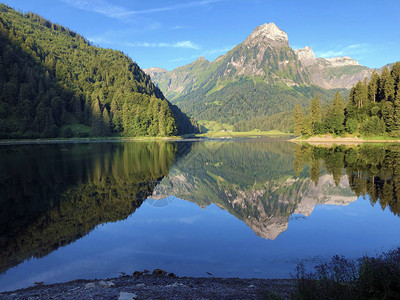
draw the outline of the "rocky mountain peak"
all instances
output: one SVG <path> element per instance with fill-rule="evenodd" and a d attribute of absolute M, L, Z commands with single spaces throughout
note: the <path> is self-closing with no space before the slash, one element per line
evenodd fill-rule
<path fill-rule="evenodd" d="M 315 55 L 312 49 L 308 46 L 304 47 L 306 48 L 300 49 L 295 49 L 294 51 L 300 61 L 303 66 L 309 66 L 315 64 L 317 61 L 315 57 Z"/>
<path fill-rule="evenodd" d="M 345 57 L 340 57 L 326 58 L 325 60 L 333 67 L 354 66 L 356 66 L 360 65 L 357 61 L 353 59 L 348 56 L 343 56 Z"/>
<path fill-rule="evenodd" d="M 144 69 L 144 71 L 146 74 L 159 73 L 165 73 L 169 71 L 166 70 L 161 68 L 155 67 L 151 67 L 153 68 Z"/>
<path fill-rule="evenodd" d="M 287 33 L 281 30 L 278 26 L 273 23 L 265 23 L 265 24 L 258 26 L 250 35 L 244 42 L 245 45 L 254 45 L 259 43 L 266 42 L 273 46 L 280 45 L 289 46 L 288 38 Z"/>

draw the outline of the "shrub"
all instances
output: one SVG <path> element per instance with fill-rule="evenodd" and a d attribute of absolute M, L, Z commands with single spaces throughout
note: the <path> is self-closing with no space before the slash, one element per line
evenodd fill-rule
<path fill-rule="evenodd" d="M 360 132 L 366 135 L 379 135 L 385 133 L 386 129 L 386 127 L 384 121 L 376 116 L 372 116 L 364 121 L 361 125 L 360 130 Z"/>
<path fill-rule="evenodd" d="M 323 134 L 325 133 L 325 129 L 324 124 L 320 122 L 316 122 L 314 126 L 314 134 Z"/>
<path fill-rule="evenodd" d="M 72 138 L 74 135 L 74 133 L 71 128 L 67 127 L 63 132 L 63 137 L 66 138 Z"/>
<path fill-rule="evenodd" d="M 334 256 L 330 262 L 316 266 L 314 272 L 307 273 L 303 264 L 298 265 L 296 269 L 296 274 L 294 277 L 297 281 L 294 295 L 294 299 L 400 299 L 400 248 L 387 252 L 377 257 L 366 257 L 356 260 L 349 260 L 341 256 Z"/>
<path fill-rule="evenodd" d="M 371 110 L 371 115 L 374 116 L 378 116 L 379 118 L 381 110 L 380 107 L 376 106 L 374 106 Z"/>
<path fill-rule="evenodd" d="M 395 130 L 397 131 L 393 131 L 389 133 L 389 136 L 399 138 L 400 136 L 400 130 Z"/>
<path fill-rule="evenodd" d="M 346 131 L 350 133 L 351 133 L 351 134 L 356 132 L 358 128 L 358 124 L 357 120 L 353 119 L 348 119 L 346 122 Z"/>

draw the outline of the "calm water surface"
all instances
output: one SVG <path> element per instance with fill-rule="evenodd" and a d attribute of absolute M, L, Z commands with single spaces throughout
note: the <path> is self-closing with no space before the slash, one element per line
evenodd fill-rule
<path fill-rule="evenodd" d="M 0 291 L 9 290 L 29 286 L 36 282 L 52 283 L 80 278 L 102 278 L 119 276 L 120 272 L 131 273 L 136 270 L 161 268 L 181 276 L 208 276 L 207 271 L 218 277 L 289 278 L 300 261 L 310 266 L 327 261 L 334 253 L 354 257 L 376 254 L 400 246 L 400 200 L 400 147 L 395 145 L 322 148 L 300 146 L 278 139 L 246 139 L 223 141 L 100 143 L 15 146 L 0 146 Z"/>

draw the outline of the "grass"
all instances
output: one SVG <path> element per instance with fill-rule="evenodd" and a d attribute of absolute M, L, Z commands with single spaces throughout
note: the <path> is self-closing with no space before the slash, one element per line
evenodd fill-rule
<path fill-rule="evenodd" d="M 282 132 L 277 130 L 264 131 L 256 130 L 251 130 L 253 131 L 241 132 L 236 132 L 216 131 L 210 131 L 206 133 L 201 134 L 197 134 L 194 136 L 199 137 L 241 137 L 262 136 L 291 136 L 291 134 Z"/>
<path fill-rule="evenodd" d="M 377 257 L 368 257 L 366 256 L 356 260 L 349 260 L 342 256 L 334 256 L 330 262 L 316 266 L 314 272 L 307 273 L 303 264 L 298 265 L 294 278 L 296 279 L 296 290 L 293 299 L 376 299 L 400 299 L 400 248 L 384 253 Z"/>
<path fill-rule="evenodd" d="M 233 131 L 233 125 L 228 124 L 224 123 L 220 123 L 216 121 L 200 120 L 202 121 L 198 121 L 198 124 L 202 126 L 202 127 L 206 132 L 211 131 L 215 132 L 220 131 Z"/>

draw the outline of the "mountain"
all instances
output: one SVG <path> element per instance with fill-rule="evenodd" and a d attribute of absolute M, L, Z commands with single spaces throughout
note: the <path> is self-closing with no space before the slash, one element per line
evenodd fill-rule
<path fill-rule="evenodd" d="M 359 81 L 371 76 L 374 70 L 361 65 L 355 60 L 347 56 L 343 57 L 323 58 L 316 58 L 312 49 L 308 46 L 302 49 L 296 49 L 294 50 L 298 58 L 303 66 L 307 67 L 309 73 L 311 77 L 311 81 L 315 84 L 326 89 L 341 88 L 349 89 Z"/>
<path fill-rule="evenodd" d="M 216 90 L 220 90 L 226 86 L 229 82 L 227 79 L 235 80 L 241 77 L 264 77 L 268 83 L 284 82 L 291 86 L 310 82 L 308 77 L 301 66 L 295 54 L 290 47 L 286 33 L 278 28 L 275 24 L 272 23 L 259 26 L 253 32 L 243 43 L 237 46 L 226 54 L 218 58 L 214 62 L 210 62 L 201 57 L 191 64 L 178 68 L 170 72 L 159 68 L 144 69 L 164 92 L 168 99 L 172 100 L 178 97 L 200 88 L 212 86 Z"/>
<path fill-rule="evenodd" d="M 0 3 L 0 138 L 28 138 L 64 136 L 73 137 L 121 135 L 126 136 L 168 136 L 193 130 L 190 121 L 179 110 L 166 100 L 162 93 L 132 59 L 117 51 L 95 47 L 82 36 L 60 25 L 52 23 L 38 15 L 31 13 L 22 14 Z"/>
<path fill-rule="evenodd" d="M 274 23 L 260 25 L 241 43 L 225 54 L 210 62 L 201 57 L 191 64 L 177 68 L 171 71 L 155 68 L 144 70 L 165 94 L 167 98 L 177 105 L 190 116 L 198 120 L 211 120 L 231 124 L 236 124 L 235 129 L 243 129 L 251 120 L 258 120 L 252 123 L 260 129 L 273 129 L 268 127 L 273 123 L 276 128 L 289 130 L 291 122 L 287 113 L 292 111 L 295 104 L 299 104 L 306 109 L 315 94 L 319 94 L 321 100 L 324 104 L 332 99 L 336 91 L 340 91 L 343 97 L 347 98 L 349 88 L 359 80 L 371 74 L 372 70 L 347 57 L 332 58 L 328 59 L 316 58 L 310 47 L 299 50 L 293 50 L 290 46 L 287 33 L 278 28 Z"/>

